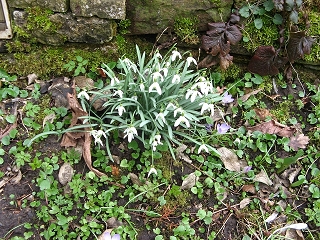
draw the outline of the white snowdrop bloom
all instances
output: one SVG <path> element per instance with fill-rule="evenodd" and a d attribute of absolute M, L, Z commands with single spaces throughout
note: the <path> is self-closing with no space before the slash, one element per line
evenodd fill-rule
<path fill-rule="evenodd" d="M 171 108 L 176 109 L 177 108 L 174 104 L 170 102 L 167 106 L 166 109 L 170 109 Z"/>
<path fill-rule="evenodd" d="M 120 82 L 117 77 L 113 77 L 112 79 L 111 77 L 111 81 L 110 85 L 113 86 L 116 84 L 120 83 Z"/>
<path fill-rule="evenodd" d="M 181 122 L 185 123 L 188 128 L 190 127 L 190 124 L 187 118 L 186 118 L 182 115 L 175 121 L 174 126 L 175 127 L 179 126 Z"/>
<path fill-rule="evenodd" d="M 161 141 L 161 135 L 158 134 L 154 136 L 155 141 L 159 142 L 157 143 L 161 145 L 162 144 Z"/>
<path fill-rule="evenodd" d="M 176 74 L 175 74 L 172 79 L 172 84 L 176 84 L 180 83 L 180 75 Z"/>
<path fill-rule="evenodd" d="M 116 108 L 118 111 L 119 116 L 122 116 L 123 113 L 127 111 L 125 109 L 122 105 L 118 105 Z"/>
<path fill-rule="evenodd" d="M 88 101 L 90 98 L 87 92 L 85 91 L 81 91 L 78 95 L 77 97 L 81 99 L 83 97 L 87 99 Z"/>
<path fill-rule="evenodd" d="M 104 131 L 100 130 L 92 130 L 90 133 L 93 137 L 95 140 L 95 144 L 99 143 L 102 147 L 103 145 L 101 138 L 103 135 L 106 139 L 106 135 Z"/>
<path fill-rule="evenodd" d="M 176 117 L 177 113 L 181 113 L 180 114 L 184 113 L 184 111 L 180 106 L 178 109 L 177 107 L 174 111 L 174 117 Z"/>
<path fill-rule="evenodd" d="M 189 67 L 191 63 L 194 63 L 196 66 L 197 64 L 196 60 L 192 57 L 188 57 L 186 60 L 187 67 Z"/>
<path fill-rule="evenodd" d="M 168 69 L 169 68 L 171 64 L 170 62 L 166 62 L 165 65 Z"/>
<path fill-rule="evenodd" d="M 139 86 L 141 91 L 144 91 L 145 89 L 145 85 L 142 83 L 141 82 Z"/>
<path fill-rule="evenodd" d="M 166 77 L 168 73 L 168 69 L 166 68 L 162 68 L 161 71 L 163 72 L 163 76 Z"/>
<path fill-rule="evenodd" d="M 166 122 L 164 113 L 162 112 L 158 113 L 156 116 L 156 121 L 159 117 L 161 119 L 164 124 Z"/>
<path fill-rule="evenodd" d="M 207 81 L 202 81 L 197 83 L 192 87 L 199 87 L 202 94 L 207 95 L 208 95 L 208 94 L 213 92 L 213 87 L 211 83 Z"/>
<path fill-rule="evenodd" d="M 155 58 L 156 57 L 160 59 L 162 59 L 162 55 L 158 52 L 155 54 Z"/>
<path fill-rule="evenodd" d="M 200 146 L 198 150 L 198 154 L 201 154 L 199 153 L 203 150 L 208 153 L 209 153 L 209 151 L 206 145 L 204 144 L 200 145 Z"/>
<path fill-rule="evenodd" d="M 128 142 L 130 142 L 134 139 L 134 135 L 138 135 L 136 128 L 132 126 L 133 127 L 130 127 L 124 130 L 125 135 L 124 138 L 128 137 L 126 138 L 128 138 Z"/>
<path fill-rule="evenodd" d="M 207 110 L 209 110 L 211 113 L 212 116 L 214 112 L 214 106 L 213 104 L 209 104 L 205 102 L 203 102 L 199 104 L 201 106 L 202 104 L 201 113 L 202 114 Z"/>
<path fill-rule="evenodd" d="M 156 82 L 153 82 L 149 88 L 149 93 L 152 92 L 154 91 L 152 90 L 156 90 L 156 91 L 160 96 L 162 93 L 162 91 L 158 82 L 154 81 Z"/>
<path fill-rule="evenodd" d="M 174 50 L 172 53 L 171 57 L 172 61 L 176 61 L 174 60 L 178 57 L 180 59 L 182 59 L 182 57 L 180 53 L 178 51 Z"/>
<path fill-rule="evenodd" d="M 118 90 L 114 92 L 113 96 L 114 96 L 118 95 L 121 99 L 123 96 L 123 91 L 122 90 Z"/>
<path fill-rule="evenodd" d="M 160 81 L 163 82 L 164 80 L 162 74 L 160 72 L 156 72 L 152 74 L 153 80 L 158 80 L 156 79 L 160 78 Z"/>
<path fill-rule="evenodd" d="M 191 89 L 188 89 L 186 95 L 186 97 L 184 98 L 189 99 L 190 96 L 190 101 L 193 102 L 194 102 L 197 96 L 202 97 L 202 95 L 199 91 Z"/>
<path fill-rule="evenodd" d="M 157 175 L 157 173 L 156 169 L 152 167 L 149 171 L 147 177 L 148 179 L 150 175 L 154 173 L 155 174 Z"/>
<path fill-rule="evenodd" d="M 138 99 L 139 98 L 135 95 L 131 97 L 134 101 L 137 101 Z"/>
<path fill-rule="evenodd" d="M 152 143 L 153 152 L 154 151 L 156 151 L 156 147 L 159 145 L 160 145 L 164 144 L 161 142 L 161 135 L 156 135 L 155 134 L 154 139 Z"/>

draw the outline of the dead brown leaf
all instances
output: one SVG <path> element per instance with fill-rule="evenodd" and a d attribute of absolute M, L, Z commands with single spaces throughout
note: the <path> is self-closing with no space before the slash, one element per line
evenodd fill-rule
<path fill-rule="evenodd" d="M 242 100 L 244 102 L 248 100 L 250 96 L 255 95 L 261 91 L 263 89 L 258 89 L 256 90 L 255 90 L 242 96 L 241 98 L 240 96 L 240 100 Z"/>
<path fill-rule="evenodd" d="M 309 137 L 304 135 L 305 134 L 297 134 L 299 135 L 291 136 L 291 137 L 288 145 L 293 148 L 292 149 L 296 151 L 300 148 L 306 148 L 306 146 L 309 142 Z"/>
<path fill-rule="evenodd" d="M 255 186 L 252 184 L 247 184 L 249 185 L 243 185 L 242 190 L 242 191 L 247 192 L 254 194 L 258 193 L 257 192 Z"/>
<path fill-rule="evenodd" d="M 283 125 L 273 120 L 270 120 L 270 121 L 259 124 L 252 127 L 247 127 L 247 130 L 254 131 L 259 131 L 263 133 L 275 134 L 282 137 L 292 137 L 296 130 L 294 128 Z"/>
<path fill-rule="evenodd" d="M 257 117 L 262 121 L 263 121 L 267 118 L 273 118 L 274 120 L 274 116 L 270 113 L 268 109 L 259 108 L 255 108 L 254 110 L 256 114 Z"/>

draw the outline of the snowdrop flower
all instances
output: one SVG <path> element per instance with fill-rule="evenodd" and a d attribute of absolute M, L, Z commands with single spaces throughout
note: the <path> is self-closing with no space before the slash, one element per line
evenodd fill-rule
<path fill-rule="evenodd" d="M 180 83 L 180 75 L 176 74 L 175 74 L 172 79 L 172 84 L 176 84 Z"/>
<path fill-rule="evenodd" d="M 137 101 L 138 99 L 139 98 L 135 95 L 131 97 L 134 101 Z"/>
<path fill-rule="evenodd" d="M 172 108 L 175 109 L 177 108 L 174 104 L 170 102 L 167 106 L 166 109 Z"/>
<path fill-rule="evenodd" d="M 118 90 L 114 92 L 113 96 L 114 96 L 118 95 L 121 99 L 123 96 L 123 91 L 122 90 Z"/>
<path fill-rule="evenodd" d="M 102 235 L 99 236 L 99 240 L 120 240 L 120 235 L 118 234 L 114 234 L 112 237 L 110 233 L 105 231 Z"/>
<path fill-rule="evenodd" d="M 177 107 L 174 111 L 174 117 L 176 117 L 177 113 L 181 113 L 180 114 L 184 113 L 184 111 L 180 106 L 178 109 Z"/>
<path fill-rule="evenodd" d="M 162 55 L 158 52 L 155 54 L 155 58 L 156 57 L 160 59 L 162 59 Z"/>
<path fill-rule="evenodd" d="M 211 83 L 207 81 L 202 81 L 197 83 L 192 87 L 195 88 L 199 87 L 202 94 L 207 95 L 212 92 L 213 92 L 213 87 Z"/>
<path fill-rule="evenodd" d="M 156 116 L 156 121 L 159 117 L 161 119 L 164 124 L 166 122 L 164 113 L 162 112 L 158 113 Z"/>
<path fill-rule="evenodd" d="M 202 104 L 201 113 L 202 115 L 206 110 L 210 110 L 212 116 L 214 113 L 214 106 L 213 104 L 209 104 L 205 102 L 203 102 L 199 104 L 201 106 Z"/>
<path fill-rule="evenodd" d="M 194 63 L 196 66 L 197 64 L 196 60 L 192 57 L 189 57 L 186 59 L 187 67 L 189 67 L 191 63 Z"/>
<path fill-rule="evenodd" d="M 144 91 L 145 89 L 145 87 L 143 83 L 139 83 L 141 84 L 139 86 L 141 91 Z"/>
<path fill-rule="evenodd" d="M 178 57 L 180 60 L 182 58 L 181 55 L 178 51 L 174 50 L 172 53 L 171 57 L 172 61 L 176 61 L 174 60 Z"/>
<path fill-rule="evenodd" d="M 160 145 L 164 144 L 161 142 L 161 135 L 158 134 L 154 136 L 154 142 L 153 140 L 152 145 L 153 151 L 156 151 L 156 147 L 159 145 Z"/>
<path fill-rule="evenodd" d="M 194 102 L 198 94 L 200 98 L 201 96 L 202 98 L 202 95 L 199 91 L 190 89 L 188 89 L 185 97 L 187 99 L 189 99 L 190 95 L 191 96 L 190 101 L 193 102 Z"/>
<path fill-rule="evenodd" d="M 110 85 L 113 86 L 116 84 L 120 83 L 120 82 L 117 77 L 113 77 L 112 79 L 111 77 L 111 81 Z"/>
<path fill-rule="evenodd" d="M 178 127 L 176 126 L 180 125 L 181 122 L 185 123 L 188 128 L 190 127 L 190 124 L 187 118 L 186 118 L 182 115 L 175 121 L 174 126 L 174 127 Z"/>
<path fill-rule="evenodd" d="M 149 171 L 147 177 L 148 179 L 150 175 L 154 173 L 155 174 L 157 175 L 157 171 L 153 166 Z"/>
<path fill-rule="evenodd" d="M 100 130 L 93 130 L 89 133 L 94 137 L 95 141 L 95 144 L 99 143 L 102 147 L 103 145 L 101 138 L 103 135 L 106 139 L 106 135 L 104 131 Z"/>
<path fill-rule="evenodd" d="M 87 92 L 85 91 L 81 91 L 78 95 L 77 97 L 81 99 L 83 97 L 87 99 L 88 101 L 90 98 Z"/>
<path fill-rule="evenodd" d="M 116 107 L 116 108 L 118 111 L 119 116 L 122 116 L 123 113 L 127 111 L 125 109 L 121 104 Z"/>
<path fill-rule="evenodd" d="M 130 142 L 134 139 L 134 135 L 138 135 L 136 128 L 132 126 L 133 127 L 128 127 L 128 128 L 124 130 L 125 135 L 124 138 L 128 137 L 128 142 Z"/>
<path fill-rule="evenodd" d="M 198 154 L 200 154 L 202 150 L 203 150 L 208 153 L 209 153 L 209 151 L 206 145 L 204 144 L 203 144 L 199 147 L 198 152 Z"/>
<path fill-rule="evenodd" d="M 163 72 L 163 76 L 166 77 L 168 72 L 168 69 L 166 68 L 162 68 L 161 71 Z"/>
<path fill-rule="evenodd" d="M 223 124 L 217 124 L 217 130 L 219 134 L 225 134 L 230 128 L 231 127 L 227 124 L 225 123 L 221 123 Z"/>
<path fill-rule="evenodd" d="M 222 102 L 226 104 L 226 103 L 230 103 L 234 101 L 234 99 L 233 99 L 231 94 L 228 94 L 228 92 L 225 92 L 223 96 Z"/>
<path fill-rule="evenodd" d="M 162 83 L 164 79 L 163 78 L 162 74 L 160 72 L 156 72 L 152 74 L 153 78 L 153 80 L 157 80 L 155 79 L 160 78 L 160 80 Z"/>
<path fill-rule="evenodd" d="M 149 88 L 149 93 L 152 92 L 153 92 L 154 88 L 158 94 L 161 95 L 162 93 L 162 91 L 158 82 L 157 83 L 156 81 L 152 83 Z"/>

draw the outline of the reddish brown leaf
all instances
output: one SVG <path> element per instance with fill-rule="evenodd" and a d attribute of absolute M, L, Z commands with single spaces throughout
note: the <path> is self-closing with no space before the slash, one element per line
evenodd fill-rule
<path fill-rule="evenodd" d="M 310 54 L 312 44 L 313 44 L 314 41 L 315 40 L 310 37 L 306 37 L 305 32 L 306 31 L 300 31 L 296 32 L 292 32 L 290 33 L 290 37 L 287 49 L 288 53 L 289 60 L 290 62 L 294 62 L 296 60 L 301 58 L 306 54 Z"/>
<path fill-rule="evenodd" d="M 304 135 L 305 134 L 297 134 L 299 135 L 291 136 L 291 137 L 288 145 L 293 148 L 292 149 L 296 151 L 300 148 L 306 148 L 306 146 L 309 142 L 309 137 Z"/>
<path fill-rule="evenodd" d="M 283 125 L 273 120 L 270 121 L 262 123 L 252 127 L 247 127 L 248 130 L 253 131 L 259 131 L 263 133 L 275 134 L 279 136 L 286 137 L 292 137 L 296 130 L 293 128 L 286 126 Z"/>

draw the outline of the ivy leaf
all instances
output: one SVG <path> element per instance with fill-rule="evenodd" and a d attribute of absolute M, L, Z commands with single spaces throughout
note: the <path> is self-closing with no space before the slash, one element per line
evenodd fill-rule
<path fill-rule="evenodd" d="M 239 13 L 242 17 L 247 18 L 250 16 L 250 10 L 248 6 L 246 6 L 242 7 L 239 11 Z"/>
<path fill-rule="evenodd" d="M 281 25 L 283 22 L 283 17 L 279 14 L 278 13 L 274 15 L 273 19 L 273 23 L 277 25 Z"/>
<path fill-rule="evenodd" d="M 298 12 L 295 10 L 294 10 L 290 13 L 289 17 L 290 21 L 296 24 L 298 23 Z"/>
<path fill-rule="evenodd" d="M 256 73 L 262 76 L 271 75 L 275 75 L 279 73 L 279 72 L 278 68 L 285 64 L 286 60 L 286 59 L 278 57 L 276 52 L 273 46 L 259 46 L 255 53 L 255 54 L 250 61 L 248 66 L 248 70 L 253 73 Z"/>
<path fill-rule="evenodd" d="M 274 4 L 272 0 L 269 0 L 265 2 L 264 1 L 263 5 L 266 11 L 270 11 L 274 8 Z"/>
<path fill-rule="evenodd" d="M 292 32 L 290 33 L 290 37 L 288 45 L 288 57 L 290 62 L 294 62 L 294 61 L 303 57 L 305 53 L 306 54 L 310 54 L 311 48 L 314 41 L 314 39 L 310 37 L 306 37 L 305 33 L 304 31 L 301 31 L 297 32 Z"/>

